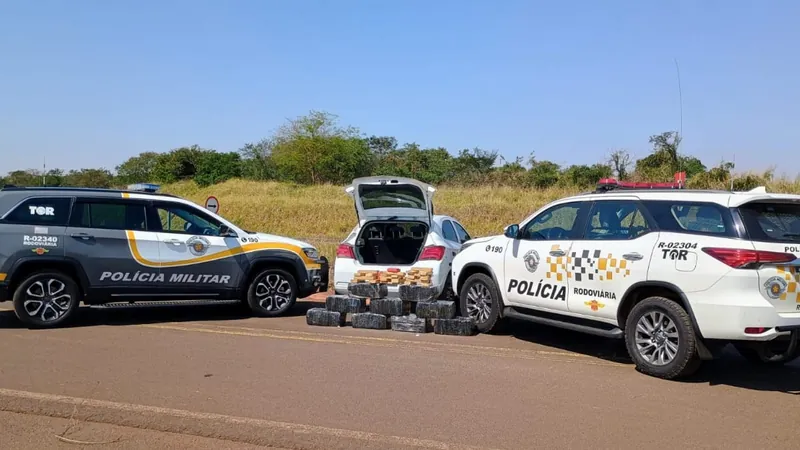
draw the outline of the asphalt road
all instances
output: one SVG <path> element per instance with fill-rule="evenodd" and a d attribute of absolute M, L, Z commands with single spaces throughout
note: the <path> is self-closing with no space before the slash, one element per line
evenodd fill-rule
<path fill-rule="evenodd" d="M 306 326 L 303 315 L 312 302 L 301 302 L 291 318 L 263 319 L 245 317 L 235 306 L 183 307 L 124 310 L 83 310 L 76 325 L 67 329 L 33 330 L 22 329 L 11 312 L 0 311 L 0 431 L 6 449 L 73 448 L 135 448 L 256 448 L 260 446 L 331 449 L 470 448 L 625 448 L 640 446 L 707 448 L 800 448 L 800 364 L 769 370 L 751 367 L 733 352 L 709 364 L 690 381 L 676 382 L 657 380 L 635 372 L 620 343 L 525 323 L 513 324 L 507 334 L 460 337 Z"/>

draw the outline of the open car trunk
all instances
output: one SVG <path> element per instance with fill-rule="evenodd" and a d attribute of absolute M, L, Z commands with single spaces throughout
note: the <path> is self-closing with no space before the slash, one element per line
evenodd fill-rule
<path fill-rule="evenodd" d="M 426 223 L 419 221 L 378 220 L 367 222 L 363 227 L 355 243 L 355 252 L 357 260 L 363 264 L 388 265 L 410 265 L 416 262 L 425 244 L 429 229 Z"/>

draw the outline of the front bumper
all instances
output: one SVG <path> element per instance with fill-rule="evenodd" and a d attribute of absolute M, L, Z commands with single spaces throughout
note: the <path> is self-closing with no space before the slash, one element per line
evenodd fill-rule
<path fill-rule="evenodd" d="M 309 275 L 307 284 L 300 287 L 299 297 L 303 298 L 318 292 L 326 292 L 328 288 L 330 267 L 327 258 L 322 255 L 316 262 L 321 265 L 319 269 L 309 270 Z"/>

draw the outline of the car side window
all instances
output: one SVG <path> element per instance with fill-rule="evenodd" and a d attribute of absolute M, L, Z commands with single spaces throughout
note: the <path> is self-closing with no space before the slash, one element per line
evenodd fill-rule
<path fill-rule="evenodd" d="M 445 219 L 442 226 L 443 231 L 443 235 L 445 239 L 453 242 L 459 242 L 457 234 L 455 229 L 451 221 Z"/>
<path fill-rule="evenodd" d="M 623 240 L 634 239 L 646 233 L 651 229 L 637 202 L 631 201 L 596 201 L 593 206 L 588 219 L 584 238 L 588 240 Z"/>
<path fill-rule="evenodd" d="M 8 214 L 2 220 L 6 223 L 25 225 L 60 226 L 66 226 L 69 220 L 72 197 L 39 197 L 37 198 L 30 198 L 24 201 Z"/>
<path fill-rule="evenodd" d="M 159 203 L 154 206 L 160 220 L 161 227 L 161 231 L 171 233 L 219 236 L 221 228 L 223 224 L 214 218 L 200 211 L 185 205 L 165 203 Z"/>
<path fill-rule="evenodd" d="M 456 231 L 458 235 L 459 239 L 460 242 L 464 242 L 470 240 L 471 238 L 467 231 L 466 230 L 461 224 L 457 222 L 453 222 L 454 226 L 456 227 Z"/>
<path fill-rule="evenodd" d="M 645 201 L 644 204 L 662 231 L 677 232 L 686 232 L 719 236 L 734 236 L 735 232 L 729 210 L 721 206 L 712 203 L 669 201 Z"/>
<path fill-rule="evenodd" d="M 102 229 L 143 231 L 147 230 L 146 211 L 146 205 L 142 203 L 130 202 L 117 202 L 82 200 L 77 200 L 74 206 L 69 226 L 76 227 Z"/>
<path fill-rule="evenodd" d="M 526 224 L 522 230 L 520 238 L 526 240 L 565 240 L 574 239 L 575 231 L 579 221 L 581 210 L 587 206 L 582 202 L 574 202 L 566 204 L 557 205 L 545 211 Z"/>

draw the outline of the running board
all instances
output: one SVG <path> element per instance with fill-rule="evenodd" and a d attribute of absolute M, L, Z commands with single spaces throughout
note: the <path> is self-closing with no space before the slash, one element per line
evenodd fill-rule
<path fill-rule="evenodd" d="M 125 302 L 112 302 L 99 305 L 91 305 L 90 308 L 105 309 L 123 309 L 138 308 L 159 307 L 182 306 L 195 306 L 218 305 L 227 305 L 239 303 L 239 300 L 167 300 L 163 301 L 136 301 L 135 303 Z"/>
<path fill-rule="evenodd" d="M 624 335 L 623 331 L 616 327 L 609 329 L 604 329 L 596 327 L 574 323 L 527 314 L 518 311 L 512 307 L 505 307 L 502 316 L 560 328 L 608 338 L 618 339 L 622 339 Z"/>

